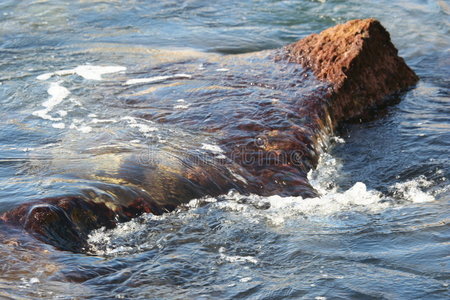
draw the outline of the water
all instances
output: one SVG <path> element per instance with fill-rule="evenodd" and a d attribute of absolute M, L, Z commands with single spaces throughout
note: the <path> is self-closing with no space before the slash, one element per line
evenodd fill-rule
<path fill-rule="evenodd" d="M 141 164 L 147 160 L 149 140 L 170 150 L 175 158 L 186 151 L 222 156 L 212 125 L 226 123 L 234 108 L 219 102 L 225 100 L 238 103 L 242 113 L 254 111 L 256 103 L 285 95 L 295 96 L 296 91 L 280 89 L 291 80 L 264 59 L 264 55 L 221 56 L 277 48 L 307 35 L 352 18 L 377 17 L 388 30 L 400 53 L 421 78 L 416 88 L 407 93 L 399 104 L 383 110 L 366 123 L 345 125 L 309 179 L 323 197 L 319 198 L 245 196 L 233 191 L 220 196 L 194 200 L 176 211 L 162 216 L 144 215 L 113 230 L 97 230 L 90 235 L 90 254 L 76 254 L 57 250 L 18 230 L 3 227 L 0 233 L 0 296 L 6 298 L 205 298 L 300 298 L 311 299 L 384 298 L 389 299 L 410 298 L 444 299 L 449 297 L 448 220 L 450 162 L 448 151 L 450 136 L 449 100 L 450 56 L 450 5 L 445 1 L 231 1 L 216 4 L 206 1 L 170 1 L 150 3 L 138 1 L 1 1 L 0 99 L 2 108 L 0 131 L 0 213 L 38 198 L 73 193 L 93 193 L 102 197 L 114 197 L 135 188 L 131 179 L 125 184 L 112 180 L 134 170 L 120 170 L 121 161 L 133 154 Z M 206 118 L 194 109 L 210 105 L 223 112 L 211 111 L 210 122 L 198 128 L 187 121 L 193 118 Z M 138 78 L 151 78 L 155 82 L 128 84 Z M 178 168 L 177 160 L 163 159 L 169 168 Z M 255 75 L 266 86 L 250 87 Z M 239 82 L 241 89 L 228 89 L 230 82 Z M 212 129 L 200 136 L 195 129 Z M 46 77 L 41 75 L 66 70 Z M 251 100 L 243 106 L 243 98 Z M 93 68 L 85 65 L 111 68 Z"/>

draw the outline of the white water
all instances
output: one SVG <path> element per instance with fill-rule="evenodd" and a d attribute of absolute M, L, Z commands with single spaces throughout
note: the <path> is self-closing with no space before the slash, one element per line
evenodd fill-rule
<path fill-rule="evenodd" d="M 282 231 L 291 226 L 300 220 L 309 220 L 322 226 L 335 226 L 340 223 L 343 215 L 355 214 L 364 215 L 375 215 L 387 210 L 407 207 L 416 203 L 432 202 L 441 191 L 433 191 L 426 189 L 434 184 L 421 176 L 415 179 L 404 182 L 395 183 L 390 187 L 393 196 L 389 196 L 375 190 L 369 190 L 363 182 L 357 182 L 350 188 L 342 191 L 336 184 L 335 179 L 340 174 L 341 165 L 337 159 L 324 152 L 321 157 L 317 169 L 310 172 L 308 177 L 315 189 L 321 193 L 321 197 L 304 199 L 300 197 L 286 197 L 276 196 L 264 197 L 256 195 L 242 195 L 232 190 L 226 195 L 216 198 L 210 197 L 193 200 L 176 211 L 160 216 L 148 214 L 126 223 L 120 224 L 112 230 L 99 229 L 92 232 L 89 237 L 89 242 L 93 254 L 100 255 L 113 256 L 144 251 L 155 246 L 155 242 L 141 238 L 144 236 L 158 234 L 159 230 L 157 224 L 169 223 L 176 219 L 182 219 L 186 226 L 204 213 L 204 206 L 212 214 L 218 214 L 226 212 L 235 213 L 248 224 L 259 224 L 263 223 L 277 231 Z M 246 262 L 257 263 L 254 257 L 227 256 L 224 248 L 220 248 L 221 258 L 229 262 Z M 220 148 L 204 144 L 203 148 L 211 151 L 220 152 Z"/>

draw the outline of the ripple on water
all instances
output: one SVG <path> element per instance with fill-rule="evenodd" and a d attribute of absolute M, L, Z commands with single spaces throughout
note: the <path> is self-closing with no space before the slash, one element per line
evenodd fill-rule
<path fill-rule="evenodd" d="M 257 6 L 248 1 L 169 1 L 105 1 L 89 2 L 2 1 L 0 7 L 2 34 L 0 57 L 0 96 L 3 122 L 0 130 L 2 161 L 0 192 L 3 211 L 23 201 L 64 189 L 64 184 L 54 178 L 40 179 L 53 168 L 72 167 L 89 171 L 95 164 L 83 165 L 60 147 L 62 142 L 79 155 L 99 155 L 148 146 L 148 139 L 166 145 L 177 144 L 166 136 L 186 139 L 202 151 L 218 156 L 222 155 L 213 138 L 186 133 L 187 122 L 178 130 L 161 126 L 190 116 L 204 120 L 205 127 L 214 132 L 211 121 L 228 121 L 227 116 L 194 114 L 197 100 L 249 99 L 253 95 L 260 97 L 256 88 L 277 87 L 268 81 L 248 82 L 248 71 L 259 62 L 250 62 L 240 68 L 215 54 L 174 48 L 187 47 L 223 53 L 239 53 L 279 47 L 306 35 L 351 18 L 376 17 L 386 26 L 402 55 L 422 79 L 418 86 L 404 97 L 403 101 L 378 119 L 365 125 L 350 126 L 343 131 L 347 144 L 337 145 L 330 155 L 324 155 L 320 166 L 309 178 L 323 196 L 315 199 L 301 199 L 297 197 L 262 197 L 232 192 L 221 197 L 196 199 L 173 213 L 162 216 L 145 215 L 113 230 L 96 230 L 90 236 L 91 256 L 57 251 L 30 238 L 24 232 L 1 235 L 9 230 L 0 225 L 0 297 L 19 298 L 85 297 L 100 298 L 297 298 L 316 299 L 349 298 L 449 298 L 448 264 L 449 218 L 448 120 L 449 10 L 446 1 L 264 1 Z M 259 102 L 283 107 L 284 94 L 280 92 Z M 106 170 L 114 169 L 116 161 L 97 159 Z M 67 160 L 48 161 L 54 151 Z M 235 76 L 236 85 L 226 85 L 228 76 Z M 263 67 L 256 73 L 263 78 L 268 69 Z M 86 182 L 77 182 L 77 188 L 89 186 Z M 256 83 L 251 91 L 241 88 Z M 200 83 L 206 76 L 212 82 Z"/>

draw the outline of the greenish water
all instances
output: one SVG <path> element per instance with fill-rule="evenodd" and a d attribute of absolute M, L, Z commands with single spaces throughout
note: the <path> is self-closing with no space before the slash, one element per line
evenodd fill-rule
<path fill-rule="evenodd" d="M 220 110 L 211 111 L 214 120 L 227 122 L 234 106 L 251 111 L 261 96 L 275 98 L 280 90 L 292 96 L 296 94 L 281 87 L 287 82 L 282 69 L 265 74 L 264 64 L 257 60 L 243 61 L 231 55 L 277 48 L 307 35 L 353 18 L 376 17 L 387 28 L 400 54 L 422 79 L 417 86 L 403 96 L 402 102 L 381 112 L 374 120 L 361 124 L 348 124 L 339 132 L 340 137 L 310 177 L 322 198 L 244 196 L 236 193 L 191 202 L 185 209 L 161 216 L 146 215 L 112 230 L 94 232 L 89 241 L 93 251 L 88 255 L 60 251 L 39 242 L 19 230 L 4 228 L 0 232 L 0 298 L 11 298 L 182 299 L 239 298 L 262 299 L 445 299 L 449 297 L 449 231 L 450 51 L 450 4 L 445 1 L 177 1 L 1 1 L 0 6 L 0 213 L 36 198 L 89 191 L 110 196 L 122 193 L 115 182 L 112 188 L 98 185 L 102 180 L 63 180 L 60 174 L 89 172 L 96 168 L 108 173 L 117 172 L 120 156 L 135 151 L 144 161 L 149 140 L 180 150 L 197 148 L 214 152 L 215 135 L 200 135 L 189 127 L 189 119 L 204 118 L 194 110 L 212 99 Z M 249 77 L 256 75 L 268 86 L 264 91 L 250 87 Z M 168 76 L 155 82 L 133 84 L 132 79 Z M 231 82 L 247 87 L 237 91 L 221 88 Z M 85 65 L 114 67 L 107 69 L 89 68 Z M 45 79 L 42 74 L 57 72 Z M 101 79 L 91 77 L 103 72 Z"/>

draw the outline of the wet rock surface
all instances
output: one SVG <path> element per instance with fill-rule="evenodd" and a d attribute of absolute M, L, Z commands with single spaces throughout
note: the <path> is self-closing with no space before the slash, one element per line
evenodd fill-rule
<path fill-rule="evenodd" d="M 217 102 L 212 99 L 176 113 L 168 111 L 161 115 L 160 110 L 154 109 L 142 113 L 142 118 L 215 135 L 221 150 L 210 157 L 197 157 L 195 151 L 189 154 L 187 144 L 179 154 L 168 157 L 166 148 L 159 149 L 164 159 L 145 165 L 132 155 L 123 160 L 117 176 L 114 180 L 102 173 L 102 178 L 133 187 L 134 192 L 127 195 L 112 191 L 119 199 L 115 202 L 86 194 L 48 198 L 24 204 L 0 216 L 0 221 L 16 226 L 21 226 L 37 238 L 60 249 L 78 252 L 86 251 L 86 237 L 91 230 L 102 227 L 112 228 L 119 222 L 124 222 L 143 213 L 161 214 L 175 209 L 177 205 L 206 195 L 215 196 L 225 193 L 232 188 L 244 194 L 314 197 L 318 194 L 307 181 L 307 172 L 316 166 L 322 148 L 339 123 L 362 115 L 367 109 L 384 104 L 388 95 L 400 92 L 417 82 L 418 78 L 398 55 L 386 30 L 375 19 L 355 20 L 307 37 L 280 50 L 274 51 L 260 60 L 272 60 L 267 65 L 271 68 L 275 56 L 280 69 L 276 72 L 265 68 L 261 74 L 253 73 L 251 79 L 228 76 L 222 88 L 230 90 L 229 97 Z M 240 88 L 248 85 L 257 85 L 252 92 L 258 96 L 257 103 L 242 102 Z M 264 77 L 266 73 L 286 81 L 285 85 L 272 86 L 270 81 Z M 272 99 L 268 93 L 273 90 L 280 91 L 280 99 Z M 291 98 L 285 98 L 282 92 L 292 89 Z M 189 93 L 194 94 L 194 90 L 190 88 Z M 216 97 L 212 91 L 209 97 Z"/>
<path fill-rule="evenodd" d="M 312 70 L 318 79 L 329 83 L 333 86 L 332 101 L 330 108 L 334 125 L 341 121 L 357 117 L 365 112 L 367 108 L 382 105 L 388 95 L 400 92 L 415 84 L 419 78 L 406 64 L 402 58 L 398 56 L 398 51 L 392 43 L 388 31 L 375 19 L 357 19 L 328 29 L 318 34 L 313 34 L 293 44 L 286 46 L 287 56 L 290 61 L 299 63 Z"/>

